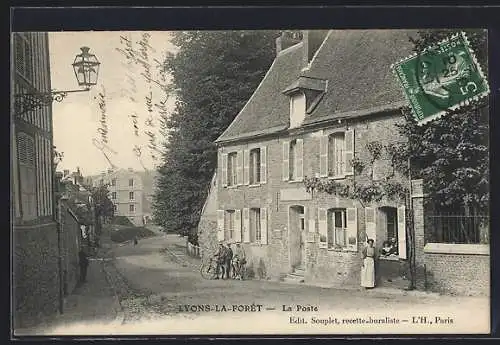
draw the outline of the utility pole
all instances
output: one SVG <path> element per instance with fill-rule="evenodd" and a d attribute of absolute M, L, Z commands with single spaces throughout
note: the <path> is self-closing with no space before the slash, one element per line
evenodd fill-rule
<path fill-rule="evenodd" d="M 412 185 L 411 162 L 411 155 L 408 158 L 408 169 L 409 187 L 408 200 L 407 204 L 408 206 L 407 219 L 408 233 L 410 241 L 409 259 L 410 283 L 407 289 L 410 290 L 414 290 L 416 287 L 416 280 L 415 253 L 416 249 L 415 238 L 414 217 L 412 195 Z"/>

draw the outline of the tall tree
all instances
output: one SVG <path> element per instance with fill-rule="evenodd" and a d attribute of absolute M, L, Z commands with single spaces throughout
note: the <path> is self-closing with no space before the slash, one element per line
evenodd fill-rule
<path fill-rule="evenodd" d="M 165 145 L 162 165 L 159 170 L 158 186 L 154 198 L 154 217 L 156 222 L 170 232 L 188 233 L 197 226 L 213 173 L 217 164 L 217 151 L 213 142 L 228 126 L 244 105 L 258 85 L 271 64 L 275 55 L 274 43 L 278 32 L 270 31 L 192 31 L 175 33 L 172 41 L 178 48 L 177 53 L 168 55 L 164 64 L 164 72 L 171 75 L 176 98 L 175 110 L 164 121 Z"/>
<path fill-rule="evenodd" d="M 484 98 L 467 106 L 450 112 L 441 118 L 419 127 L 414 121 L 408 121 L 400 128 L 403 135 L 409 139 L 401 157 L 404 161 L 408 157 L 412 157 L 412 169 L 416 176 L 424 179 L 428 193 L 434 203 L 441 208 L 455 209 L 463 207 L 468 211 L 476 210 L 487 213 L 489 201 L 489 127 L 488 99 Z M 485 30 L 478 29 L 465 31 L 474 52 L 486 76 L 487 74 L 487 35 Z M 419 38 L 413 41 L 415 45 L 415 50 L 419 51 L 457 32 L 457 30 L 426 30 L 420 32 Z"/>
<path fill-rule="evenodd" d="M 109 192 L 108 185 L 104 184 L 97 186 L 84 186 L 89 192 L 90 190 L 92 200 L 92 204 L 87 205 L 90 209 L 94 208 L 94 218 L 97 239 L 102 232 L 102 223 L 106 221 L 106 219 L 111 219 L 114 215 L 114 207 L 112 202 L 109 197 Z"/>

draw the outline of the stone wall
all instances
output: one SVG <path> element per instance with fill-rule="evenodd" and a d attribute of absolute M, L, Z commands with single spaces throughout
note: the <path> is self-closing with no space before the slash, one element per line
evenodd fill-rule
<path fill-rule="evenodd" d="M 13 232 L 14 244 L 14 250 L 13 267 L 14 271 L 13 282 L 13 296 L 15 314 L 14 327 L 27 327 L 39 321 L 46 315 L 51 315 L 58 312 L 60 293 L 58 261 L 58 239 L 56 222 L 47 224 L 30 226 L 14 226 Z"/>
<path fill-rule="evenodd" d="M 427 283 L 428 289 L 446 293 L 461 295 L 472 296 L 479 295 L 486 296 L 490 296 L 490 255 L 445 254 L 433 253 L 425 253 L 425 261 L 427 277 Z"/>
<path fill-rule="evenodd" d="M 79 258 L 78 253 L 80 249 L 82 238 L 80 225 L 72 214 L 69 207 L 64 202 L 61 206 L 61 227 L 62 231 L 61 236 L 61 250 L 62 268 L 63 290 L 65 296 L 72 293 L 78 283 L 79 277 Z"/>

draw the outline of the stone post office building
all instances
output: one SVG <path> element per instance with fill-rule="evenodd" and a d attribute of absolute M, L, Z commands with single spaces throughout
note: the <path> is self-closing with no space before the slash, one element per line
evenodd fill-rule
<path fill-rule="evenodd" d="M 377 284 L 400 288 L 408 284 L 405 276 L 408 254 L 405 200 L 390 200 L 386 198 L 371 204 L 362 204 L 356 200 L 325 193 L 307 192 L 303 183 L 306 177 L 317 177 L 343 181 L 385 178 L 391 169 L 387 159 L 381 159 L 374 164 L 372 171 L 355 172 L 351 163 L 354 158 L 368 162 L 367 142 L 377 141 L 385 144 L 403 141 L 395 125 L 404 121 L 400 108 L 408 104 L 389 66 L 412 53 L 413 45 L 408 37 L 417 35 L 413 30 L 331 30 L 321 31 L 284 32 L 277 40 L 277 56 L 254 93 L 232 123 L 218 139 L 218 169 L 199 224 L 200 243 L 203 255 L 209 255 L 218 241 L 243 243 L 251 271 L 260 278 L 281 279 L 287 276 L 299 277 L 306 282 L 319 282 L 335 287 L 360 285 L 361 250 L 368 238 L 373 238 L 379 250 L 385 240 L 396 239 L 397 253 L 377 261 Z M 466 244 L 430 243 L 428 233 L 433 231 L 425 219 L 423 190 L 415 185 L 413 196 L 417 264 L 420 268 L 418 286 L 469 294 L 487 294 L 489 290 L 489 246 L 478 241 Z M 463 277 L 475 283 L 468 284 Z"/>

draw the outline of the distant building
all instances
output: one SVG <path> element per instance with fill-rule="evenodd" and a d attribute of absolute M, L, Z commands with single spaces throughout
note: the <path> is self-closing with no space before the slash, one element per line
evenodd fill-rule
<path fill-rule="evenodd" d="M 93 186 L 97 186 L 107 184 L 110 194 L 109 196 L 114 205 L 115 211 L 115 216 L 126 216 L 135 226 L 141 226 L 151 221 L 151 209 L 152 195 L 154 187 L 154 172 L 141 172 L 130 169 L 120 169 L 118 170 L 109 170 L 97 176 L 92 176 L 91 181 Z"/>

